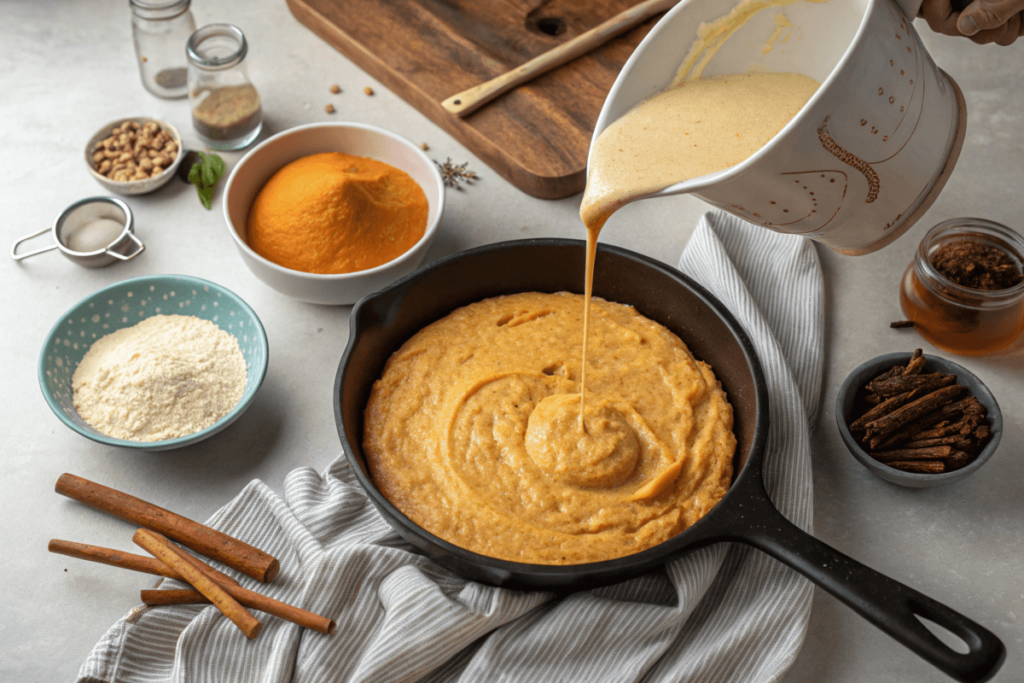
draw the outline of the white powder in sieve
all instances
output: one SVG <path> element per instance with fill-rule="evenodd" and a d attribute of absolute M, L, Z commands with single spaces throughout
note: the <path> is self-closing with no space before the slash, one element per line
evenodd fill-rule
<path fill-rule="evenodd" d="M 72 378 L 73 403 L 80 416 L 92 427 L 109 436 L 128 440 L 150 442 L 182 437 L 209 427 L 231 410 L 242 397 L 246 380 L 246 364 L 236 338 L 209 321 L 182 315 L 156 315 L 128 328 L 118 330 L 99 339 L 84 356 Z"/>

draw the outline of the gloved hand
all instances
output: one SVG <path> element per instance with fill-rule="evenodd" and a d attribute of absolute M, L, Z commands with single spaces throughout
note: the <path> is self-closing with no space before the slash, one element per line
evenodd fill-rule
<path fill-rule="evenodd" d="M 938 33 L 954 36 L 968 36 L 975 42 L 981 44 L 995 43 L 1004 46 L 1012 44 L 1020 35 L 1024 34 L 1024 0 L 975 0 L 962 12 L 953 11 L 950 0 L 925 0 L 918 15 L 925 18 L 931 29 Z"/>

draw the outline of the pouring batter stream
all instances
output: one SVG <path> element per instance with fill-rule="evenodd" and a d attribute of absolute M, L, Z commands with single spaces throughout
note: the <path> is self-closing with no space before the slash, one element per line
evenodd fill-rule
<path fill-rule="evenodd" d="M 586 379 L 591 297 L 598 236 L 605 223 L 614 212 L 626 204 L 682 181 L 723 170 L 742 162 L 770 141 L 799 111 L 821 84 L 800 74 L 751 72 L 685 81 L 642 102 L 603 131 L 596 141 L 590 157 L 590 168 L 580 214 L 587 231 L 586 275 L 584 304 L 583 355 L 578 427 L 585 432 Z"/>

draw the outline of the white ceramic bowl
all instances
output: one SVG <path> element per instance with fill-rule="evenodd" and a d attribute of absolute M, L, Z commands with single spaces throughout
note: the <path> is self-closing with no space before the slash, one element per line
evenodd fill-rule
<path fill-rule="evenodd" d="M 297 127 L 270 137 L 247 153 L 231 172 L 224 193 L 224 216 L 230 233 L 246 265 L 259 279 L 281 293 L 305 302 L 332 305 L 348 305 L 410 273 L 420 265 L 436 233 L 444 208 L 444 186 L 437 165 L 414 144 L 395 134 L 372 126 L 352 123 L 315 123 Z M 246 227 L 249 210 L 259 192 L 274 173 L 290 162 L 309 155 L 326 152 L 338 152 L 372 158 L 407 172 L 422 187 L 428 202 L 427 227 L 422 238 L 408 251 L 391 261 L 371 269 L 343 274 L 316 274 L 285 268 L 259 255 L 246 242 Z"/>
<path fill-rule="evenodd" d="M 162 121 L 147 117 L 125 117 L 111 122 L 98 130 L 90 139 L 85 148 L 85 161 L 91 175 L 104 187 L 108 190 L 123 195 L 138 195 L 152 192 L 166 184 L 177 172 L 185 153 L 179 133 L 172 125 Z M 95 170 L 92 158 L 98 144 L 111 135 L 111 131 L 126 121 L 132 121 L 143 125 L 150 122 L 158 124 L 162 130 L 167 131 L 178 146 L 178 152 L 173 162 L 162 173 L 155 177 L 136 181 L 115 181 L 99 173 Z"/>

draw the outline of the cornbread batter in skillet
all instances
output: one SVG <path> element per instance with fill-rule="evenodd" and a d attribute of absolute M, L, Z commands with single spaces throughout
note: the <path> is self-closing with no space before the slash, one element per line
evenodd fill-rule
<path fill-rule="evenodd" d="M 730 486 L 734 445 L 732 408 L 709 366 L 694 359 L 679 337 L 629 307 L 595 298 L 592 302 L 584 428 L 580 424 L 581 334 L 583 297 L 572 294 L 525 293 L 489 299 L 466 306 L 420 331 L 393 354 L 373 388 L 365 413 L 364 448 L 371 473 L 381 492 L 416 524 L 460 547 L 501 559 L 542 564 L 573 564 L 612 559 L 650 548 L 687 529 L 716 504 Z"/>

